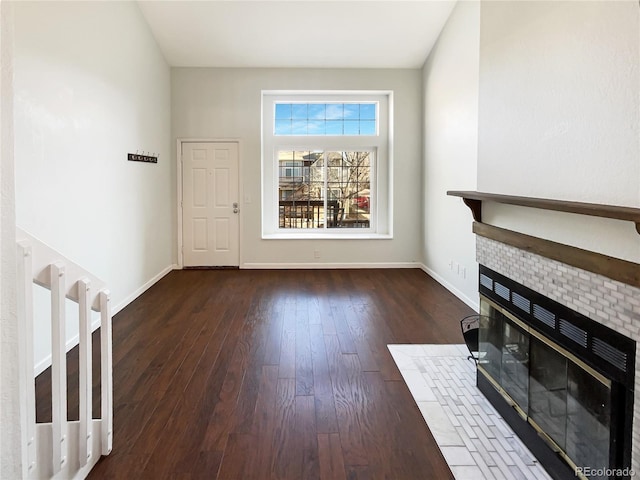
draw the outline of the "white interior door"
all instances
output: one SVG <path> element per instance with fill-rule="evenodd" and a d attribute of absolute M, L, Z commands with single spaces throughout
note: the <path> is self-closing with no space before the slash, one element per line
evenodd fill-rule
<path fill-rule="evenodd" d="M 183 263 L 185 267 L 210 266 L 239 266 L 239 165 L 238 144 L 231 142 L 212 142 L 192 143 L 182 143 L 182 176 L 183 246 Z"/>

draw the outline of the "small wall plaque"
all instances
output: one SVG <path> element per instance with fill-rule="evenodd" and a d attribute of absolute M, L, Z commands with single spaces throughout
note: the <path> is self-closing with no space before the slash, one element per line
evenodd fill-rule
<path fill-rule="evenodd" d="M 130 161 L 134 161 L 150 163 L 156 163 L 158 162 L 158 158 L 157 156 L 153 156 L 138 154 L 129 153 L 128 156 L 128 160 Z"/>

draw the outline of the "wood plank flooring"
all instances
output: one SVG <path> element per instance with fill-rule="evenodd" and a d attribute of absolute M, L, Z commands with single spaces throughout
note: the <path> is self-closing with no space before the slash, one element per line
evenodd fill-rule
<path fill-rule="evenodd" d="M 453 478 L 385 345 L 392 343 L 463 343 L 458 320 L 472 311 L 420 270 L 297 270 L 279 271 L 221 270 L 173 271 L 113 318 L 114 396 L 114 452 L 100 460 L 88 478 L 141 479 L 449 479 Z M 39 418 L 46 419 L 46 392 L 39 401 Z M 39 392 L 46 391 L 46 375 L 42 376 Z"/>

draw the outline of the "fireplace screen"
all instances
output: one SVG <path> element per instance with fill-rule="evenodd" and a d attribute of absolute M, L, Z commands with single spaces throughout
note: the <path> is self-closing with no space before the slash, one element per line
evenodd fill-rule
<path fill-rule="evenodd" d="M 544 343 L 534 338 L 531 344 L 531 356 L 532 360 L 530 374 L 531 400 L 529 412 L 529 418 L 548 436 L 561 448 L 565 447 L 567 410 L 567 359 L 563 355 Z"/>
<path fill-rule="evenodd" d="M 502 359 L 501 382 L 502 387 L 507 393 L 516 403 L 523 412 L 527 411 L 529 404 L 529 377 L 528 373 L 529 365 L 529 335 L 514 323 L 505 320 L 503 327 L 503 334 L 504 344 L 502 354 Z"/>
<path fill-rule="evenodd" d="M 593 468 L 609 464 L 609 452 L 611 425 L 611 387 L 597 380 L 591 375 L 571 362 L 569 362 L 567 384 L 567 404 L 566 453 L 578 465 L 589 466 Z"/>
<path fill-rule="evenodd" d="M 529 397 L 528 361 L 529 355 L 529 335 L 497 309 L 492 309 L 489 313 L 482 312 L 479 333 L 479 352 L 481 352 L 481 366 L 493 379 L 497 380 L 503 390 L 515 401 L 523 416 L 528 407 Z"/>
<path fill-rule="evenodd" d="M 611 382 L 569 353 L 486 298 L 481 298 L 481 309 L 482 319 L 479 332 L 479 369 L 516 408 L 520 415 L 542 434 L 555 450 L 559 451 L 573 466 L 588 467 L 595 470 L 610 466 L 611 396 Z"/>

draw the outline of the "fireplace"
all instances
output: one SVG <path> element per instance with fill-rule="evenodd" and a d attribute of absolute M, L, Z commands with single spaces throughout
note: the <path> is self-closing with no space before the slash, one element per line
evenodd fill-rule
<path fill-rule="evenodd" d="M 554 478 L 629 478 L 631 474 L 633 401 L 634 395 L 636 341 L 481 264 L 479 286 L 481 316 L 479 338 L 478 386 L 527 444 Z"/>
<path fill-rule="evenodd" d="M 478 385 L 521 436 L 529 436 L 525 441 L 539 460 L 549 459 L 549 471 L 557 478 L 629 478 L 640 472 L 640 402 L 634 402 L 634 391 L 640 391 L 640 367 L 637 362 L 636 350 L 640 344 L 640 257 L 622 258 L 511 230 L 483 221 L 484 203 L 509 205 L 518 210 L 531 208 L 556 212 L 568 216 L 600 217 L 610 221 L 631 222 L 640 235 L 640 208 L 472 191 L 447 191 L 448 195 L 461 197 L 473 216 L 472 230 L 476 235 L 476 256 L 485 276 L 480 278 L 480 292 L 483 299 L 483 314 L 501 324 L 493 334 L 483 333 L 484 357 L 500 358 L 499 376 L 495 378 L 497 366 L 479 367 Z M 578 465 L 584 458 L 588 458 L 587 465 Z M 590 467 L 602 464 L 602 468 Z"/>

